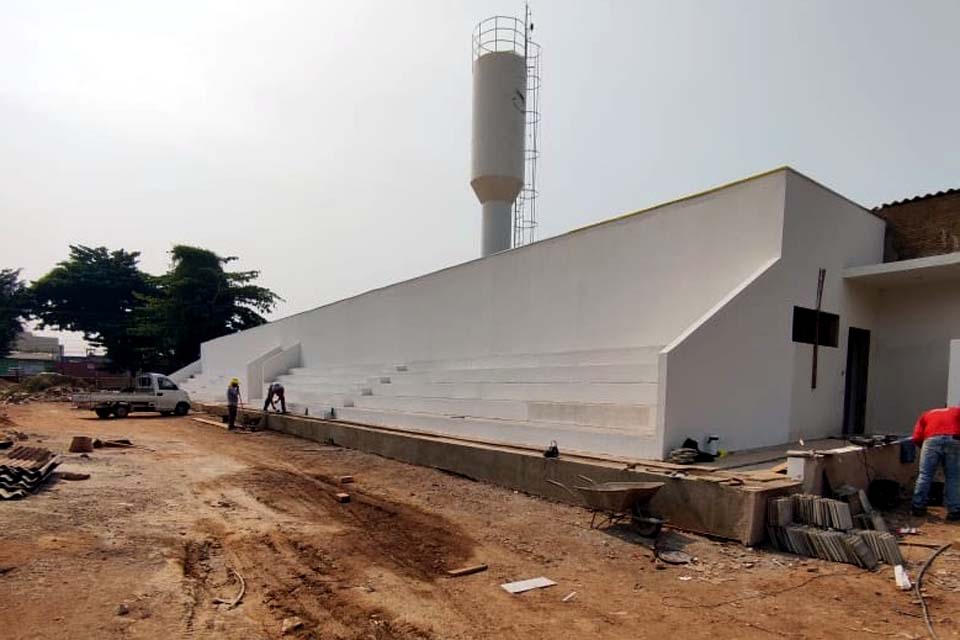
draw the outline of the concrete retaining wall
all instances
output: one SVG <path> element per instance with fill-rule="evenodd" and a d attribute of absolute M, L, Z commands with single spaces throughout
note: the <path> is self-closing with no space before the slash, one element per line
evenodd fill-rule
<path fill-rule="evenodd" d="M 666 519 L 673 527 L 734 540 L 749 545 L 759 543 L 765 536 L 765 505 L 768 497 L 795 491 L 800 483 L 787 481 L 738 486 L 722 483 L 730 475 L 718 472 L 701 476 L 671 477 L 668 473 L 645 469 L 627 469 L 623 461 L 561 455 L 560 459 L 545 459 L 540 452 L 518 447 L 490 445 L 445 437 L 406 433 L 402 431 L 278 414 L 266 414 L 266 425 L 269 429 L 319 442 L 327 442 L 414 464 L 432 467 L 556 501 L 579 504 L 569 493 L 546 480 L 558 481 L 570 487 L 585 484 L 577 475 L 584 475 L 596 481 L 655 481 L 666 483 L 650 504 L 651 512 Z M 221 415 L 226 411 L 221 406 L 206 406 L 205 410 Z"/>

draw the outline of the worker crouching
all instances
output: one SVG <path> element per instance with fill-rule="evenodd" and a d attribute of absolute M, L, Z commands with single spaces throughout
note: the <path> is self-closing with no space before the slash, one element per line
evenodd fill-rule
<path fill-rule="evenodd" d="M 287 412 L 285 401 L 285 391 L 283 385 L 277 381 L 269 385 L 266 398 L 264 402 L 263 409 L 266 412 L 271 406 L 276 412 L 276 402 L 280 401 L 281 413 L 286 414 Z"/>

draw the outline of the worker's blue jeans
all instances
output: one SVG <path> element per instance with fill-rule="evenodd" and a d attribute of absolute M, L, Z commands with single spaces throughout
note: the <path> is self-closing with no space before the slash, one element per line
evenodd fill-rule
<path fill-rule="evenodd" d="M 944 469 L 945 483 L 944 491 L 945 501 L 948 513 L 960 513 L 960 440 L 956 440 L 951 436 L 935 436 L 927 439 L 923 442 L 919 465 L 919 475 L 916 482 L 912 504 L 914 508 L 926 508 L 930 487 L 938 467 L 942 464 Z"/>

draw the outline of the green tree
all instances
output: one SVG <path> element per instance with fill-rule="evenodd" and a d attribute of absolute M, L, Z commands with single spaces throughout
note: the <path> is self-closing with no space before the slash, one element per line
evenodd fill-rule
<path fill-rule="evenodd" d="M 168 272 L 157 279 L 158 290 L 146 298 L 146 305 L 138 312 L 134 334 L 149 339 L 151 352 L 144 355 L 144 360 L 161 364 L 170 370 L 175 370 L 199 358 L 201 343 L 230 333 L 255 327 L 267 322 L 261 314 L 270 312 L 280 299 L 274 292 L 251 283 L 259 277 L 259 271 L 226 272 L 224 266 L 238 258 L 222 257 L 206 249 L 177 244 L 171 251 L 172 264 Z"/>
<path fill-rule="evenodd" d="M 27 314 L 25 310 L 28 296 L 26 286 L 19 278 L 20 270 L 0 269 L 0 356 L 4 356 L 9 353 L 17 336 L 23 329 L 22 320 Z"/>
<path fill-rule="evenodd" d="M 90 344 L 103 348 L 117 370 L 135 371 L 141 368 L 143 347 L 139 338 L 130 332 L 135 312 L 145 304 L 145 298 L 157 290 L 152 278 L 138 268 L 139 252 L 111 251 L 104 247 L 93 248 L 71 244 L 69 257 L 31 285 L 32 315 L 38 319 L 41 327 L 80 332 Z"/>

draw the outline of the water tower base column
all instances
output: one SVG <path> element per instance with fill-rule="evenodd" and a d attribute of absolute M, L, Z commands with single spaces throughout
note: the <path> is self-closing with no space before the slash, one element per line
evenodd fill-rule
<path fill-rule="evenodd" d="M 503 201 L 489 201 L 482 204 L 482 255 L 485 256 L 512 248 L 511 247 L 512 215 L 512 203 Z"/>

